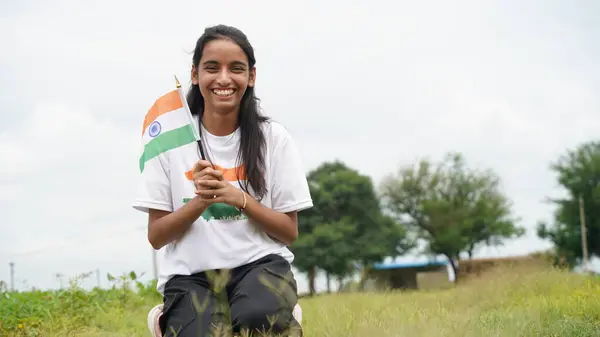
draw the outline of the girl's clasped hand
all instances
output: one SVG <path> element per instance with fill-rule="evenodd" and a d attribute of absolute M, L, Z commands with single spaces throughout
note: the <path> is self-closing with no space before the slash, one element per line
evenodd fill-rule
<path fill-rule="evenodd" d="M 194 167 L 193 181 L 196 189 L 195 191 L 196 195 L 200 196 L 207 204 L 222 203 L 241 209 L 244 203 L 244 192 L 234 186 L 223 177 L 223 172 L 214 169 L 211 163 L 205 160 L 200 160 Z"/>

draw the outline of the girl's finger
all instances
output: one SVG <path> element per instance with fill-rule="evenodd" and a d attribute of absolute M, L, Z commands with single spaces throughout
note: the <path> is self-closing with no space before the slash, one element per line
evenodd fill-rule
<path fill-rule="evenodd" d="M 195 194 L 201 197 L 202 197 L 203 200 L 211 200 L 217 197 L 216 194 L 213 193 L 215 192 L 202 190 L 198 190 L 194 192 L 196 193 Z"/>
<path fill-rule="evenodd" d="M 212 167 L 212 164 L 209 162 L 205 160 L 200 160 L 194 165 L 193 172 L 198 172 L 210 167 Z"/>
<path fill-rule="evenodd" d="M 203 190 L 200 190 L 196 191 L 196 194 L 201 196 L 206 199 L 212 199 L 217 198 L 223 195 L 224 191 L 223 189 L 207 190 L 201 189 Z"/>
<path fill-rule="evenodd" d="M 207 167 L 199 171 L 194 172 L 193 177 L 193 179 L 201 179 L 205 178 L 215 179 L 215 176 L 213 175 L 215 171 L 212 167 Z"/>
<path fill-rule="evenodd" d="M 223 174 L 222 172 L 217 170 L 214 170 L 207 173 L 209 176 L 221 181 L 223 180 Z"/>
<path fill-rule="evenodd" d="M 200 187 L 217 188 L 221 188 L 222 186 L 221 182 L 217 180 L 198 180 L 198 183 Z"/>
<path fill-rule="evenodd" d="M 220 189 L 218 185 L 214 187 L 212 186 L 207 186 L 206 184 L 202 184 L 201 181 L 197 181 L 196 183 L 195 181 L 195 194 L 204 196 L 205 195 L 199 192 L 206 192 L 206 195 L 215 195 L 216 191 Z M 218 183 L 218 181 L 212 181 Z"/>
<path fill-rule="evenodd" d="M 198 180 L 195 180 L 194 183 L 195 190 L 198 191 L 200 190 L 202 186 L 200 185 Z"/>
<path fill-rule="evenodd" d="M 217 197 L 219 198 L 209 199 L 205 200 L 206 203 L 210 205 L 210 204 L 221 203 L 225 203 L 223 198 L 221 197 Z"/>

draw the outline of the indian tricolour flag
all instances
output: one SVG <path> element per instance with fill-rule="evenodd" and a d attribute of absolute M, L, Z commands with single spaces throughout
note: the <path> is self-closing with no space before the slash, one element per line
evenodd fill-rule
<path fill-rule="evenodd" d="M 177 89 L 170 92 L 157 99 L 146 115 L 144 121 L 142 131 L 142 142 L 143 148 L 141 156 L 139 160 L 140 172 L 143 172 L 146 164 L 161 154 L 193 142 L 199 140 L 198 132 L 194 124 L 193 119 L 182 91 L 179 85 Z"/>

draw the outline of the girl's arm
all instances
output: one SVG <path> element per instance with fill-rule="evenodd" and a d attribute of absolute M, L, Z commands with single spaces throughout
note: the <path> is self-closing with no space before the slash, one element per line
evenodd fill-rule
<path fill-rule="evenodd" d="M 152 209 L 149 210 L 148 225 L 148 239 L 153 248 L 157 250 L 171 242 L 180 239 L 191 226 L 201 215 L 206 209 L 208 205 L 202 201 L 202 198 L 197 196 L 178 209 L 174 212 Z"/>
<path fill-rule="evenodd" d="M 153 248 L 157 250 L 175 240 L 181 239 L 191 226 L 202 214 L 207 208 L 209 204 L 203 201 L 201 197 L 196 196 L 180 208 L 173 212 L 148 207 L 148 239 Z M 209 173 L 213 171 L 210 161 L 201 160 L 194 165 L 193 172 L 194 180 L 204 179 L 215 180 Z M 200 185 L 195 185 L 196 189 L 202 189 Z M 167 190 L 164 194 L 170 194 L 170 190 Z"/>
<path fill-rule="evenodd" d="M 256 200 L 242 191 L 245 195 L 246 199 L 246 207 L 243 213 L 253 220 L 256 225 L 265 232 L 288 246 L 292 244 L 298 237 L 298 223 L 297 212 L 295 211 L 284 213 L 278 212 L 264 206 Z"/>

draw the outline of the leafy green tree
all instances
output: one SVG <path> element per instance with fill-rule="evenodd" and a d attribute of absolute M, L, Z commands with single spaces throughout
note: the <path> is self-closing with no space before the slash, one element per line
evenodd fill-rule
<path fill-rule="evenodd" d="M 320 234 L 316 231 L 318 224 L 322 224 L 324 220 L 321 214 L 321 208 L 326 205 L 321 192 L 311 183 L 309 186 L 314 207 L 301 212 L 298 219 L 298 228 L 299 234 L 297 239 L 289 248 L 295 255 L 293 265 L 300 270 L 307 273 L 309 292 L 312 296 L 316 293 L 315 280 L 318 266 L 322 258 L 322 254 L 314 249 L 317 245 L 317 238 Z"/>
<path fill-rule="evenodd" d="M 566 193 L 565 198 L 549 199 L 556 207 L 553 226 L 542 222 L 538 226 L 538 236 L 551 241 L 555 247 L 557 261 L 573 266 L 581 262 L 582 256 L 582 247 L 579 197 L 583 199 L 584 215 L 587 232 L 587 243 L 589 255 L 600 256 L 600 196 L 600 142 L 587 142 L 572 150 L 569 150 L 555 162 L 551 164 L 551 168 L 558 176 L 558 182 Z"/>
<path fill-rule="evenodd" d="M 387 209 L 401 221 L 412 227 L 419 239 L 426 243 L 425 254 L 441 254 L 447 257 L 457 276 L 458 272 L 455 263 L 462 251 L 471 255 L 478 245 L 499 245 L 506 239 L 520 236 L 524 233 L 524 229 L 516 226 L 511 214 L 510 202 L 499 189 L 500 179 L 490 170 L 482 172 L 467 168 L 463 155 L 456 153 L 450 153 L 445 156 L 444 160 L 436 165 L 427 160 L 422 160 L 415 166 L 402 167 L 396 175 L 390 175 L 384 179 L 381 187 L 383 198 Z"/>
<path fill-rule="evenodd" d="M 382 260 L 387 256 L 395 256 L 403 252 L 408 245 L 404 228 L 391 218 L 384 216 L 371 179 L 338 161 L 323 164 L 308 174 L 308 179 L 313 199 L 314 207 L 302 213 L 299 222 L 299 239 L 290 247 L 296 256 L 294 266 L 308 274 L 310 292 L 314 293 L 314 280 L 317 268 L 325 271 L 328 275 L 337 276 L 339 280 L 354 271 L 356 265 L 365 266 Z"/>
<path fill-rule="evenodd" d="M 347 238 L 353 235 L 355 228 L 354 223 L 345 218 L 337 222 L 321 224 L 316 227 L 313 236 L 315 240 L 312 254 L 319 256 L 318 268 L 326 272 L 328 279 L 327 290 L 330 291 L 330 276 L 337 276 L 340 280 L 352 272 L 352 264 L 351 260 L 352 246 L 348 243 Z"/>

